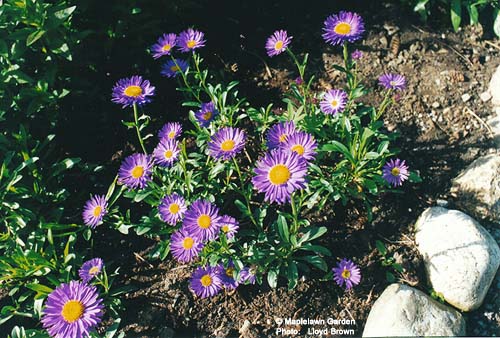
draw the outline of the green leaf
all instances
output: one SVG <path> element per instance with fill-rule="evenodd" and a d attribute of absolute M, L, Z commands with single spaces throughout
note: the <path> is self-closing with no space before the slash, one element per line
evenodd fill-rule
<path fill-rule="evenodd" d="M 47 295 L 51 293 L 54 290 L 44 285 L 36 283 L 29 283 L 25 285 L 28 288 L 38 293 Z"/>
<path fill-rule="evenodd" d="M 304 256 L 296 258 L 306 262 L 323 271 L 327 272 L 328 268 L 326 262 L 320 257 L 315 255 L 313 256 Z"/>
<path fill-rule="evenodd" d="M 387 254 L 387 250 L 384 244 L 380 240 L 376 240 L 376 245 L 377 249 L 383 257 L 384 256 Z"/>
<path fill-rule="evenodd" d="M 430 1 L 428 0 L 419 0 L 415 6 L 413 10 L 416 12 L 426 11 L 425 10 L 426 4 Z"/>
<path fill-rule="evenodd" d="M 65 20 L 75 11 L 77 7 L 76 6 L 72 6 L 67 8 L 66 9 L 60 10 L 54 13 L 54 15 L 57 19 L 65 21 L 63 20 Z"/>
<path fill-rule="evenodd" d="M 41 38 L 46 32 L 45 30 L 37 30 L 29 35 L 27 38 L 26 42 L 26 46 L 30 46 L 31 45 Z"/>
<path fill-rule="evenodd" d="M 451 0 L 450 9 L 451 19 L 452 25 L 455 31 L 457 31 L 460 25 L 461 21 L 462 9 L 461 4 L 461 0 Z"/>
<path fill-rule="evenodd" d="M 423 181 L 421 177 L 419 176 L 417 172 L 413 171 L 410 171 L 409 180 L 410 182 L 415 183 L 419 183 Z"/>
<path fill-rule="evenodd" d="M 472 25 L 476 25 L 479 21 L 479 14 L 477 8 L 474 4 L 469 4 L 467 8 L 469 13 L 470 20 L 470 24 Z"/>
<path fill-rule="evenodd" d="M 277 222 L 278 230 L 279 234 L 282 239 L 283 240 L 288 243 L 290 241 L 289 236 L 289 230 L 286 219 L 285 218 L 283 215 L 279 215 L 278 218 Z"/>
<path fill-rule="evenodd" d="M 279 267 L 273 267 L 268 271 L 267 278 L 268 283 L 271 288 L 276 288 L 277 284 Z"/>
<path fill-rule="evenodd" d="M 495 34 L 499 37 L 500 37 L 500 9 L 494 9 L 493 14 L 493 18 L 494 22 L 493 25 L 493 30 Z"/>
<path fill-rule="evenodd" d="M 302 243 L 308 242 L 320 237 L 327 232 L 327 228 L 325 227 L 310 227 L 308 231 L 303 234 L 298 243 L 299 247 Z"/>
<path fill-rule="evenodd" d="M 287 271 L 288 283 L 288 289 L 292 289 L 297 285 L 298 279 L 298 270 L 297 265 L 294 261 L 290 261 L 292 262 L 289 262 Z"/>
<path fill-rule="evenodd" d="M 396 281 L 396 279 L 394 275 L 390 272 L 386 272 L 386 280 L 390 283 L 392 283 Z"/>
<path fill-rule="evenodd" d="M 331 141 L 331 143 L 325 144 L 321 149 L 321 151 L 325 152 L 326 151 L 333 151 L 342 153 L 349 161 L 353 163 L 355 162 L 353 157 L 349 151 L 346 146 L 339 142 L 334 140 L 335 141 Z"/>

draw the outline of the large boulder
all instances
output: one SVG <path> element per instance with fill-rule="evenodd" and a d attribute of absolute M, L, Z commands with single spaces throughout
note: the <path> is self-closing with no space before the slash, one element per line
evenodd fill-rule
<path fill-rule="evenodd" d="M 466 331 L 465 328 L 465 322 L 461 314 L 450 307 L 436 301 L 421 291 L 405 285 L 399 284 L 391 284 L 386 289 L 374 304 L 369 314 L 363 333 L 363 337 L 419 336 L 464 336 Z"/>
<path fill-rule="evenodd" d="M 480 218 L 488 218 L 496 223 L 500 223 L 500 155 L 495 153 L 480 157 L 474 161 L 456 178 L 453 181 L 451 192 L 457 199 L 457 204 L 471 214 Z"/>
<path fill-rule="evenodd" d="M 455 210 L 450 210 L 440 207 L 432 207 L 424 211 L 415 224 L 416 234 L 416 241 L 419 251 L 422 255 L 429 280 L 435 292 L 441 293 L 446 301 L 462 311 L 472 311 L 481 305 L 494 278 L 500 263 L 500 248 L 488 231 L 482 227 L 479 223 L 465 213 Z"/>

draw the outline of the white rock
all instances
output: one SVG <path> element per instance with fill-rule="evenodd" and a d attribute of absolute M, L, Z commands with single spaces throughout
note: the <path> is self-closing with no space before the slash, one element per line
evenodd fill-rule
<path fill-rule="evenodd" d="M 476 221 L 468 215 L 457 210 L 450 210 L 440 207 L 432 207 L 424 211 L 417 221 L 415 227 L 416 233 L 415 237 L 418 249 L 423 258 L 428 278 L 434 290 L 442 295 L 447 302 L 461 310 L 466 311 L 474 310 L 481 305 L 494 278 L 500 263 L 500 249 L 492 236 Z"/>
<path fill-rule="evenodd" d="M 369 314 L 363 333 L 363 337 L 417 336 L 465 336 L 465 322 L 461 314 L 457 311 L 445 305 L 439 303 L 421 291 L 405 285 L 399 284 L 393 284 L 388 286 L 373 306 Z"/>
<path fill-rule="evenodd" d="M 497 154 L 490 154 L 477 159 L 468 166 L 458 177 L 453 180 L 451 191 L 458 199 L 457 204 L 469 213 L 479 218 L 488 218 L 500 224 L 500 156 Z"/>
<path fill-rule="evenodd" d="M 463 102 L 466 102 L 470 100 L 471 96 L 470 94 L 466 93 L 462 95 L 461 98 Z"/>
<path fill-rule="evenodd" d="M 480 94 L 480 99 L 484 102 L 486 102 L 490 100 L 492 96 L 491 95 L 489 91 L 486 91 Z"/>
<path fill-rule="evenodd" d="M 497 148 L 500 149 L 500 116 L 495 116 L 497 117 L 492 118 L 487 122 L 488 124 L 491 128 L 493 132 L 493 139 L 495 143 Z"/>
<path fill-rule="evenodd" d="M 489 91 L 492 97 L 492 102 L 494 106 L 500 106 L 500 65 L 499 65 L 496 70 L 491 79 L 489 86 Z"/>

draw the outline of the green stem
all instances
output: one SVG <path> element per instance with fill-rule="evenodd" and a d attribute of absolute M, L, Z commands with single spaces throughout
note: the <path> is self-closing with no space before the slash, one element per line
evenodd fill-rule
<path fill-rule="evenodd" d="M 195 93 L 194 91 L 189 84 L 185 73 L 182 71 L 178 64 L 176 59 L 171 55 L 171 58 L 174 63 L 179 70 L 180 75 L 181 74 L 185 86 L 194 97 L 195 97 L 197 101 L 201 103 L 202 102 L 199 97 L 199 94 Z"/>
<path fill-rule="evenodd" d="M 234 156 L 233 158 L 233 162 L 235 166 L 235 168 L 238 174 L 241 185 L 241 193 L 245 199 L 247 208 L 249 213 L 249 216 L 252 222 L 255 226 L 258 226 L 258 224 L 253 216 L 252 210 L 251 210 L 249 197 L 246 195 L 245 190 L 244 182 L 242 174 L 238 164 Z"/>
<path fill-rule="evenodd" d="M 133 105 L 134 117 L 135 126 L 137 134 L 138 139 L 142 149 L 145 154 L 147 154 L 146 148 L 145 148 L 142 137 L 141 136 L 138 120 L 138 110 L 137 105 L 134 101 Z"/>
<path fill-rule="evenodd" d="M 349 60 L 348 49 L 347 42 L 344 42 L 343 47 L 343 53 L 344 63 L 346 71 L 349 70 Z"/>
<path fill-rule="evenodd" d="M 388 90 L 385 95 L 383 100 L 378 109 L 377 112 L 375 119 L 375 121 L 379 119 L 388 106 L 391 100 L 390 99 L 391 93 L 392 95 L 392 90 Z"/>
<path fill-rule="evenodd" d="M 297 209 L 295 203 L 295 198 L 294 200 L 295 193 L 292 193 L 291 198 L 291 204 L 293 219 L 293 225 L 294 225 L 293 229 L 293 233 L 296 234 L 298 231 L 298 214 Z"/>

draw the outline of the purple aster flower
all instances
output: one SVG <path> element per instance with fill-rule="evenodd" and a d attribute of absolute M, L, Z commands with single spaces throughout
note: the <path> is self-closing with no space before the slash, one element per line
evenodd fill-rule
<path fill-rule="evenodd" d="M 233 262 L 230 259 L 226 268 L 222 263 L 220 264 L 216 267 L 221 280 L 224 287 L 228 290 L 233 290 L 237 288 L 239 284 L 239 282 L 235 279 L 236 275 L 235 267 Z"/>
<path fill-rule="evenodd" d="M 184 31 L 179 34 L 178 44 L 181 52 L 188 52 L 201 47 L 205 46 L 204 34 L 201 32 L 190 28 Z"/>
<path fill-rule="evenodd" d="M 132 76 L 131 78 L 127 78 L 121 79 L 117 82 L 113 88 L 112 93 L 112 102 L 119 104 L 124 108 L 128 106 L 133 106 L 133 104 L 142 105 L 151 101 L 150 96 L 153 96 L 155 92 L 155 87 L 151 85 L 148 80 L 143 80 L 141 76 Z"/>
<path fill-rule="evenodd" d="M 140 188 L 141 189 L 147 186 L 147 183 L 152 180 L 152 170 L 153 162 L 151 156 L 140 153 L 135 153 L 125 158 L 120 167 L 118 174 L 118 182 L 126 185 L 130 189 Z"/>
<path fill-rule="evenodd" d="M 167 122 L 158 133 L 158 136 L 160 140 L 165 138 L 168 139 L 176 139 L 181 135 L 182 131 L 182 127 L 180 123 L 176 122 Z"/>
<path fill-rule="evenodd" d="M 397 159 L 395 160 L 392 159 L 387 162 L 383 168 L 383 172 L 382 176 L 387 182 L 395 187 L 397 186 L 401 186 L 404 181 L 408 179 L 409 175 L 409 168 L 406 164 L 404 160 Z"/>
<path fill-rule="evenodd" d="M 225 216 L 222 216 L 220 221 L 221 227 L 221 231 L 227 235 L 225 236 L 229 239 L 234 238 L 235 235 L 238 231 L 239 227 L 239 222 L 233 217 L 227 215 L 223 215 Z"/>
<path fill-rule="evenodd" d="M 206 103 L 202 103 L 201 105 L 201 109 L 196 112 L 195 116 L 201 127 L 208 127 L 210 124 L 215 118 L 219 113 L 217 109 L 215 108 L 215 104 L 212 102 L 208 102 Z"/>
<path fill-rule="evenodd" d="M 397 74 L 391 74 L 388 73 L 381 75 L 378 80 L 379 80 L 379 84 L 387 89 L 402 90 L 406 89 L 406 80 L 404 76 Z"/>
<path fill-rule="evenodd" d="M 183 197 L 175 193 L 164 197 L 161 201 L 158 207 L 160 218 L 168 224 L 174 226 L 181 220 L 185 213 L 187 209 L 185 201 Z"/>
<path fill-rule="evenodd" d="M 256 175 L 252 178 L 252 182 L 255 188 L 260 192 L 265 193 L 265 200 L 282 204 L 290 200 L 292 193 L 296 190 L 301 189 L 306 187 L 307 162 L 295 152 L 283 152 L 279 150 L 272 150 L 264 155 L 258 162 L 254 171 Z"/>
<path fill-rule="evenodd" d="M 238 154 L 244 148 L 246 139 L 246 135 L 244 131 L 238 128 L 226 127 L 221 129 L 213 135 L 208 143 L 208 147 L 210 155 L 217 159 L 229 160 Z"/>
<path fill-rule="evenodd" d="M 176 77 L 179 73 L 183 73 L 188 69 L 189 65 L 190 64 L 186 61 L 181 59 L 175 59 L 175 62 L 174 60 L 170 60 L 163 64 L 161 68 L 160 74 L 164 76 L 169 78 Z"/>
<path fill-rule="evenodd" d="M 173 33 L 168 33 L 170 34 L 164 34 L 158 39 L 157 43 L 152 46 L 151 50 L 153 54 L 153 58 L 156 59 L 160 58 L 161 56 L 170 55 L 172 51 L 172 50 L 176 45 L 177 39 L 177 35 Z"/>
<path fill-rule="evenodd" d="M 100 324 L 104 306 L 95 286 L 91 286 L 86 283 L 78 281 L 71 281 L 68 283 L 63 283 L 48 295 L 45 304 L 41 321 L 44 328 L 48 331 L 49 335 L 55 338 L 79 338 L 88 337 L 90 332 Z"/>
<path fill-rule="evenodd" d="M 342 90 L 330 90 L 324 94 L 323 100 L 320 103 L 320 108 L 323 113 L 328 114 L 336 114 L 341 111 L 346 107 L 348 96 L 346 92 Z"/>
<path fill-rule="evenodd" d="M 194 260 L 199 254 L 205 245 L 196 237 L 189 233 L 181 229 L 172 234 L 170 241 L 170 249 L 174 258 L 179 262 L 188 263 Z"/>
<path fill-rule="evenodd" d="M 239 282 L 242 284 L 254 284 L 256 283 L 256 279 L 255 268 L 248 267 L 244 267 L 240 272 L 239 276 Z"/>
<path fill-rule="evenodd" d="M 363 52 L 357 49 L 355 51 L 351 53 L 351 58 L 355 60 L 358 60 L 362 58 L 363 56 Z"/>
<path fill-rule="evenodd" d="M 268 57 L 272 57 L 280 54 L 287 49 L 288 45 L 290 44 L 293 37 L 292 36 L 288 36 L 287 31 L 283 30 L 278 30 L 273 33 L 267 40 L 265 47 L 267 51 Z"/>
<path fill-rule="evenodd" d="M 82 215 L 83 216 L 84 224 L 93 228 L 102 223 L 103 218 L 107 213 L 107 208 L 108 204 L 104 195 L 96 195 L 86 202 Z"/>
<path fill-rule="evenodd" d="M 329 16 L 325 21 L 322 36 L 326 42 L 335 45 L 340 45 L 347 41 L 352 43 L 360 38 L 365 29 L 363 20 L 357 13 L 342 11 L 338 14 Z"/>
<path fill-rule="evenodd" d="M 221 226 L 220 222 L 219 209 L 214 205 L 208 201 L 204 200 L 197 200 L 191 204 L 185 215 L 182 228 L 195 237 L 197 237 L 200 241 L 211 240 L 215 240 L 218 236 Z"/>
<path fill-rule="evenodd" d="M 169 139 L 165 138 L 160 140 L 159 144 L 157 146 L 153 151 L 153 155 L 155 162 L 161 166 L 166 167 L 171 167 L 177 159 L 179 154 L 180 150 L 178 146 L 178 142 L 174 139 Z"/>
<path fill-rule="evenodd" d="M 337 284 L 342 287 L 345 282 L 346 289 L 351 289 L 353 285 L 359 284 L 361 279 L 361 273 L 359 268 L 351 261 L 344 258 L 338 263 L 337 267 L 332 269 L 334 275 L 334 279 Z"/>
<path fill-rule="evenodd" d="M 190 281 L 190 287 L 194 293 L 198 296 L 202 298 L 210 297 L 214 296 L 221 291 L 223 286 L 222 281 L 218 273 L 217 268 L 208 266 L 204 267 L 198 267 L 193 274 Z"/>
<path fill-rule="evenodd" d="M 300 86 L 301 85 L 305 82 L 304 81 L 300 76 L 296 78 L 295 81 L 296 85 Z"/>
<path fill-rule="evenodd" d="M 94 258 L 83 263 L 80 269 L 79 270 L 79 275 L 83 282 L 87 283 L 91 280 L 97 275 L 101 272 L 104 264 L 102 259 L 100 258 Z"/>
<path fill-rule="evenodd" d="M 282 144 L 286 142 L 288 136 L 289 136 L 297 131 L 295 125 L 293 121 L 286 121 L 288 122 L 283 122 L 273 125 L 270 129 L 267 135 L 267 147 L 270 149 L 278 148 Z"/>
<path fill-rule="evenodd" d="M 299 131 L 290 135 L 285 142 L 279 147 L 285 151 L 289 151 L 297 153 L 301 157 L 308 161 L 313 160 L 316 153 L 317 144 L 314 138 L 309 133 Z"/>

